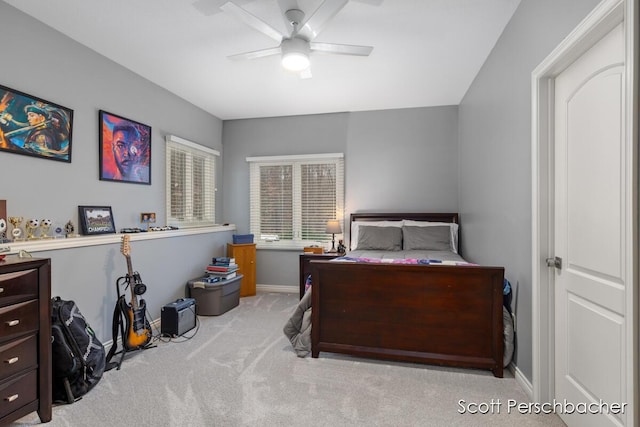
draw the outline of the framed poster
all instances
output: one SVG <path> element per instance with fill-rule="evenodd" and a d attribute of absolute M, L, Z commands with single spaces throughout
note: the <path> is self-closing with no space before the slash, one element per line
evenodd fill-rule
<path fill-rule="evenodd" d="M 102 180 L 151 185 L 151 127 L 117 115 L 99 110 L 99 179 Z"/>
<path fill-rule="evenodd" d="M 78 215 L 81 228 L 81 233 L 84 235 L 89 235 L 115 233 L 116 232 L 111 207 L 109 206 L 78 206 Z"/>
<path fill-rule="evenodd" d="M 0 85 L 0 151 L 26 155 L 40 158 L 67 162 L 71 162 L 73 115 L 73 110 L 28 94 Z"/>

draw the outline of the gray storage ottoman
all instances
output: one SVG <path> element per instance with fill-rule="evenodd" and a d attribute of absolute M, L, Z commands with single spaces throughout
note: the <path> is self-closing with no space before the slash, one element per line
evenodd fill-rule
<path fill-rule="evenodd" d="M 242 275 L 238 275 L 234 278 L 213 283 L 209 283 L 205 281 L 206 277 L 197 278 L 189 281 L 188 284 L 190 296 L 196 300 L 196 315 L 202 315 L 213 316 L 222 314 L 234 308 L 239 305 L 239 298 Z"/>

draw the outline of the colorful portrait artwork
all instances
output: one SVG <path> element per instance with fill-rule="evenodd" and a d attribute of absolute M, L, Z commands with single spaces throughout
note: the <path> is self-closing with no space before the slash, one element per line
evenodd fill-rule
<path fill-rule="evenodd" d="M 99 114 L 100 134 L 100 176 L 100 180 L 147 184 L 151 184 L 151 127 L 101 110 Z"/>
<path fill-rule="evenodd" d="M 0 151 L 9 152 L 60 161 L 71 162 L 71 150 L 73 110 L 0 85 Z"/>

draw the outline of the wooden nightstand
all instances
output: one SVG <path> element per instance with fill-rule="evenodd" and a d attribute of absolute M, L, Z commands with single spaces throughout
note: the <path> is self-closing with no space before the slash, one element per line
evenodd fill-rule
<path fill-rule="evenodd" d="M 305 290 L 305 284 L 306 278 L 310 273 L 310 261 L 315 259 L 316 260 L 329 260 L 337 257 L 342 256 L 342 254 L 334 253 L 312 254 L 314 253 L 304 253 L 300 255 L 299 264 L 299 272 L 300 276 L 299 280 L 299 298 L 301 299 L 304 294 Z"/>

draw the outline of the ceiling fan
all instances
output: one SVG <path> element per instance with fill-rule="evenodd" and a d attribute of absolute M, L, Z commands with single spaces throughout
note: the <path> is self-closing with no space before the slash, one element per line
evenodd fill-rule
<path fill-rule="evenodd" d="M 230 0 L 221 6 L 222 10 L 234 16 L 248 25 L 280 43 L 277 47 L 264 49 L 232 55 L 227 58 L 234 60 L 254 59 L 274 55 L 282 55 L 282 66 L 288 70 L 300 73 L 301 78 L 311 78 L 309 54 L 313 52 L 360 56 L 369 56 L 374 47 L 369 46 L 351 45 L 317 42 L 313 41 L 331 18 L 333 18 L 350 0 L 324 0 L 311 16 L 307 18 L 305 13 L 299 8 L 295 0 L 278 0 L 285 21 L 291 29 L 290 34 L 284 34 Z"/>

